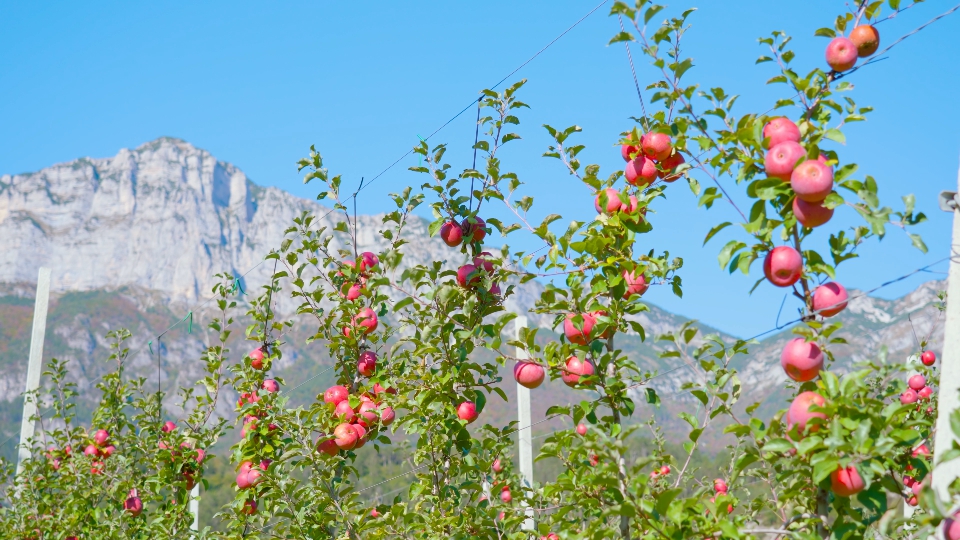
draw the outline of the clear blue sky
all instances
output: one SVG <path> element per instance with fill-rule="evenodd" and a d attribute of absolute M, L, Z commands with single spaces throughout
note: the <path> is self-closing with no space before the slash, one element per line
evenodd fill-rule
<path fill-rule="evenodd" d="M 83 156 L 104 157 L 163 135 L 181 137 L 242 168 L 257 183 L 277 186 L 310 199 L 317 193 L 300 182 L 294 163 L 315 143 L 332 171 L 345 175 L 346 191 L 363 176 L 374 176 L 428 134 L 595 6 L 598 0 L 576 2 L 383 2 L 360 8 L 358 3 L 150 2 L 3 2 L 0 7 L 0 174 L 30 171 Z M 867 123 L 850 126 L 840 156 L 878 179 L 883 200 L 896 208 L 900 195 L 913 192 L 931 220 L 919 228 L 930 248 L 928 256 L 917 252 L 899 229 L 862 249 L 862 259 L 842 265 L 838 279 L 849 287 L 868 288 L 946 256 L 949 243 L 950 216 L 936 209 L 937 192 L 956 187 L 960 138 L 956 59 L 960 57 L 960 14 L 954 14 L 898 45 L 887 59 L 852 76 L 859 104 L 877 107 Z M 607 172 L 624 165 L 612 143 L 639 110 L 623 46 L 605 46 L 618 27 L 606 5 L 516 75 L 530 80 L 521 98 L 533 106 L 521 116 L 523 138 L 502 155 L 507 167 L 518 172 L 537 201 L 532 212 L 536 218 L 556 212 L 568 219 L 588 219 L 594 216 L 591 197 L 555 161 L 540 157 L 550 140 L 540 124 L 583 126 L 584 162 L 599 162 Z M 740 110 L 764 111 L 787 90 L 762 85 L 773 74 L 771 66 L 753 64 L 764 51 L 755 39 L 778 28 L 794 36 L 798 67 L 821 65 L 827 40 L 811 36 L 817 27 L 829 26 L 842 1 L 776 2 L 753 0 L 688 2 L 674 7 L 701 4 L 684 47 L 696 64 L 688 78 L 741 95 Z M 657 230 L 640 241 L 684 258 L 685 298 L 676 300 L 666 289 L 648 292 L 650 301 L 743 337 L 773 327 L 784 292 L 765 284 L 746 296 L 761 268 L 748 277 L 719 271 L 715 258 L 722 242 L 700 245 L 711 225 L 736 217 L 729 205 L 721 203 L 712 211 L 697 209 L 687 186 L 676 182 L 652 218 Z M 422 179 L 405 170 L 417 160 L 410 156 L 363 193 L 360 211 L 375 212 L 388 208 L 385 194 Z M 467 112 L 433 139 L 448 144 L 455 171 L 469 166 L 474 116 Z M 878 27 L 886 44 L 949 8 L 953 4 L 931 0 Z M 883 290 L 882 296 L 899 296 L 938 274 L 924 274 Z M 634 49 L 642 84 L 657 76 Z M 835 222 L 854 224 L 853 210 L 841 209 Z M 797 306 L 789 299 L 782 318 L 793 317 Z"/>

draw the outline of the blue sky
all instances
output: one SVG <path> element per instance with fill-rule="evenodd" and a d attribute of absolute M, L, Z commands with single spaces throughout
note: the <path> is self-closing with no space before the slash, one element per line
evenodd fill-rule
<path fill-rule="evenodd" d="M 356 3 L 297 3 L 210 2 L 194 3 L 98 2 L 94 4 L 11 2 L 0 3 L 0 174 L 30 171 L 83 156 L 104 157 L 164 135 L 183 138 L 244 170 L 252 180 L 313 198 L 317 188 L 301 184 L 294 163 L 315 143 L 332 172 L 344 175 L 347 192 L 363 177 L 371 178 L 477 97 L 477 92 L 501 79 L 597 4 L 590 1 L 380 3 L 359 10 Z M 937 192 L 956 188 L 960 139 L 956 60 L 960 55 L 960 14 L 952 15 L 896 46 L 887 59 L 852 76 L 857 102 L 877 108 L 866 123 L 848 126 L 846 147 L 836 147 L 845 162 L 854 161 L 879 181 L 881 200 L 897 209 L 901 194 L 913 193 L 930 220 L 918 228 L 931 250 L 926 256 L 915 250 L 902 232 L 892 228 L 883 243 L 871 242 L 861 250 L 862 258 L 841 266 L 838 278 L 845 286 L 866 289 L 947 256 L 951 216 L 936 209 Z M 583 161 L 599 163 L 607 173 L 624 165 L 613 143 L 639 109 L 623 46 L 605 45 L 618 27 L 605 5 L 516 75 L 530 80 L 520 97 L 533 108 L 521 114 L 520 140 L 502 154 L 506 167 L 517 172 L 535 201 L 533 219 L 559 212 L 566 220 L 593 218 L 592 197 L 553 160 L 540 157 L 550 142 L 541 124 L 582 126 Z M 828 25 L 845 4 L 838 0 L 814 0 L 803 3 L 740 0 L 733 2 L 703 2 L 686 37 L 685 50 L 696 61 L 688 80 L 740 94 L 739 111 L 764 111 L 787 90 L 763 85 L 774 74 L 770 65 L 753 65 L 763 51 L 755 39 L 779 28 L 794 36 L 798 69 L 822 65 L 826 39 L 813 37 L 814 29 Z M 684 183 L 674 183 L 652 217 L 656 230 L 639 242 L 684 258 L 685 296 L 681 301 L 662 288 L 649 291 L 649 301 L 743 337 L 774 327 L 784 291 L 765 284 L 747 296 L 760 271 L 759 263 L 750 276 L 721 272 L 716 261 L 720 240 L 701 247 L 703 236 L 716 223 L 736 218 L 728 203 L 702 211 Z M 422 180 L 405 169 L 417 160 L 409 156 L 361 194 L 360 211 L 375 212 L 389 208 L 386 194 Z M 430 142 L 448 142 L 454 170 L 469 167 L 474 126 L 471 111 L 450 124 Z M 946 2 L 926 2 L 879 26 L 885 45 L 951 7 Z M 896 297 L 941 274 L 924 273 L 882 290 L 880 296 Z M 641 85 L 657 75 L 634 48 Z M 850 226 L 858 222 L 852 210 L 842 208 L 831 224 Z M 795 316 L 797 304 L 789 298 L 780 320 Z M 539 247 L 529 240 L 514 240 L 515 248 Z"/>

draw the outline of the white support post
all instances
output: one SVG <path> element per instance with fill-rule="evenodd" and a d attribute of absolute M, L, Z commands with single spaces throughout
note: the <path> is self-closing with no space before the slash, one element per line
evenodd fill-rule
<path fill-rule="evenodd" d="M 38 389 L 42 370 L 42 357 L 48 307 L 51 273 L 49 268 L 41 267 L 39 271 L 28 363 L 25 389 L 25 393 L 30 393 Z M 33 419 L 37 411 L 37 404 L 34 398 L 29 398 L 25 395 L 24 401 L 18 458 L 17 475 L 23 471 L 23 462 L 31 457 L 29 441 L 35 434 L 35 423 Z"/>
<path fill-rule="evenodd" d="M 517 382 L 518 424 L 518 449 L 520 474 L 528 488 L 533 488 L 533 465 L 530 390 Z M 519 315 L 515 320 L 515 339 L 520 340 L 521 328 L 527 327 L 527 318 Z M 528 508 L 526 512 L 528 518 L 523 522 L 522 530 L 534 530 L 535 526 L 533 515 L 533 510 Z M 516 351 L 517 358 L 522 359 L 528 358 L 524 350 L 518 347 Z"/>
<path fill-rule="evenodd" d="M 193 521 L 190 529 L 196 533 L 199 529 L 199 483 L 197 483 L 191 491 L 190 495 L 191 497 L 189 505 L 190 512 L 193 516 Z"/>
<path fill-rule="evenodd" d="M 950 449 L 957 438 L 950 425 L 950 415 L 960 407 L 958 396 L 960 389 L 960 213 L 957 209 L 957 195 L 946 201 L 941 193 L 941 208 L 949 208 L 953 215 L 952 238 L 950 252 L 950 261 L 947 290 L 947 302 L 943 350 L 940 361 L 941 375 L 938 393 L 938 415 L 935 426 L 936 430 L 934 445 L 935 455 L 942 455 Z M 943 501 L 950 501 L 948 487 L 960 474 L 960 460 L 953 460 L 937 465 L 933 476 L 933 486 Z M 960 171 L 958 171 L 958 191 L 960 191 Z"/>

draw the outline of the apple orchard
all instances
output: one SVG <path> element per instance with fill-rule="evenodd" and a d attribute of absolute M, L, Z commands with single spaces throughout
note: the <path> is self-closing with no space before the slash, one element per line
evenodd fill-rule
<path fill-rule="evenodd" d="M 610 14 L 625 24 L 610 44 L 629 42 L 658 73 L 634 122 L 608 139 L 619 147 L 625 166 L 611 172 L 579 161 L 578 127 L 545 127 L 554 141 L 547 151 L 564 183 L 585 185 L 593 195 L 597 218 L 557 228 L 558 214 L 532 225 L 527 216 L 535 201 L 497 153 L 520 134 L 522 80 L 501 91 L 483 90 L 479 105 L 478 167 L 455 173 L 442 145 L 418 144 L 420 185 L 390 195 L 396 208 L 383 216 L 381 252 L 360 252 L 340 177 L 329 173 L 315 149 L 298 166 L 343 219 L 327 229 L 315 215 L 299 215 L 265 263 L 274 265 L 272 282 L 240 308 L 233 275 L 222 274 L 215 291 L 218 314 L 209 325 L 216 338 L 199 359 L 206 373 L 198 385 L 169 396 L 150 390 L 145 379 L 127 376 L 129 331 L 111 331 L 113 369 L 97 383 L 102 396 L 89 425 L 81 425 L 71 398 L 78 394 L 63 361 L 51 360 L 40 400 L 52 410 L 53 425 L 33 441 L 33 457 L 18 475 L 6 466 L 7 496 L 0 513 L 2 539 L 183 538 L 486 538 L 601 539 L 778 538 L 960 538 L 953 504 L 930 489 L 938 368 L 934 350 L 917 350 L 914 364 L 880 358 L 835 371 L 833 349 L 846 341 L 837 317 L 851 300 L 839 271 L 863 243 L 882 240 L 889 225 L 903 230 L 922 251 L 923 241 L 907 230 L 925 219 L 907 195 L 899 212 L 880 204 L 877 181 L 843 157 L 843 125 L 864 120 L 871 108 L 855 103 L 850 82 L 859 71 L 900 41 L 878 32 L 878 23 L 900 36 L 915 27 L 911 1 L 834 2 L 841 11 L 814 33 L 824 37 L 824 50 L 792 50 L 790 37 L 778 31 L 760 39 L 760 63 L 781 95 L 768 111 L 734 112 L 735 94 L 690 80 L 693 64 L 681 45 L 686 32 L 695 30 L 695 10 L 680 11 L 638 0 L 635 5 L 613 2 Z M 804 314 L 782 352 L 784 411 L 760 416 L 731 364 L 757 343 L 702 334 L 692 322 L 673 334 L 651 336 L 639 322 L 649 286 L 682 294 L 682 264 L 664 245 L 651 249 L 658 199 L 676 189 L 691 189 L 707 213 L 722 205 L 742 219 L 705 230 L 705 244 L 729 237 L 718 253 L 722 269 L 758 275 L 757 286 L 781 288 L 803 301 Z M 554 402 L 547 412 L 574 427 L 550 433 L 535 458 L 560 462 L 562 470 L 547 481 L 526 485 L 513 465 L 517 432 L 530 426 L 485 422 L 484 408 L 490 400 L 508 400 L 500 387 L 502 367 L 540 401 L 543 381 L 559 379 L 583 397 L 575 406 Z M 696 373 L 682 391 L 697 401 L 696 413 L 681 412 L 683 445 L 670 447 L 656 422 L 636 415 L 636 399 L 659 403 L 651 379 L 618 344 L 625 333 L 669 344 L 662 356 L 680 358 Z M 294 326 L 307 328 L 334 360 L 335 382 L 306 406 L 289 406 L 285 380 L 270 373 L 284 353 L 284 338 Z M 217 524 L 192 531 L 191 490 L 206 483 L 206 467 L 216 452 L 235 470 L 232 501 L 218 510 Z M 357 458 L 367 453 L 406 453 L 403 491 L 377 499 L 359 479 Z M 434 215 L 428 231 L 449 246 L 448 262 L 404 264 L 406 234 L 413 211 Z M 521 283 L 549 276 L 529 315 L 547 323 L 514 333 L 517 314 L 502 307 Z M 727 445 L 717 467 L 703 468 L 707 430 Z M 300 307 L 288 321 L 273 311 L 277 295 L 293 297 Z M 514 252 L 501 241 L 516 234 L 536 240 L 538 250 Z M 852 229 L 830 229 L 836 211 L 860 217 Z M 175 421 L 165 413 L 164 398 L 181 400 L 185 413 Z M 217 415 L 217 403 L 238 394 L 234 416 Z M 234 428 L 240 439 L 233 447 L 213 446 Z M 652 436 L 643 453 L 631 442 Z M 944 449 L 937 462 L 957 457 L 957 451 Z M 240 337 L 236 316 L 249 323 Z"/>

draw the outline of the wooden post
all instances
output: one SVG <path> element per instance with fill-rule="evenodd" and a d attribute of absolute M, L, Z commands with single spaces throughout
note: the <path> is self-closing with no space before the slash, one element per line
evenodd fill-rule
<path fill-rule="evenodd" d="M 526 486 L 532 489 L 533 485 L 533 468 L 530 390 L 517 382 L 518 426 L 518 449 L 520 474 Z M 515 320 L 515 339 L 520 340 L 521 328 L 527 327 L 527 318 L 519 315 Z M 534 530 L 535 526 L 532 509 L 528 508 L 526 512 L 528 517 L 522 525 L 522 530 Z M 518 359 L 524 359 L 528 358 L 524 350 L 518 347 L 515 352 Z"/>
<path fill-rule="evenodd" d="M 31 342 L 29 352 L 25 393 L 29 393 L 38 389 L 42 368 L 42 357 L 48 307 L 51 272 L 50 268 L 40 267 L 39 272 L 32 328 Z M 37 411 L 37 404 L 34 397 L 30 397 L 25 394 L 24 399 L 18 459 L 17 474 L 22 473 L 24 461 L 30 459 L 31 455 L 29 440 L 35 435 L 35 424 L 34 417 Z"/>
<path fill-rule="evenodd" d="M 948 451 L 957 437 L 953 432 L 950 423 L 950 415 L 960 407 L 958 396 L 960 389 L 960 214 L 957 210 L 957 193 L 941 193 L 941 209 L 949 211 L 953 214 L 952 236 L 947 291 L 947 301 L 943 352 L 940 360 L 941 375 L 938 393 L 938 415 L 935 426 L 936 430 L 934 445 L 935 456 L 942 455 Z M 933 476 L 933 485 L 942 500 L 949 501 L 948 487 L 960 474 L 960 460 L 952 460 L 945 463 L 937 464 Z M 958 191 L 960 191 L 960 171 L 958 171 Z"/>

